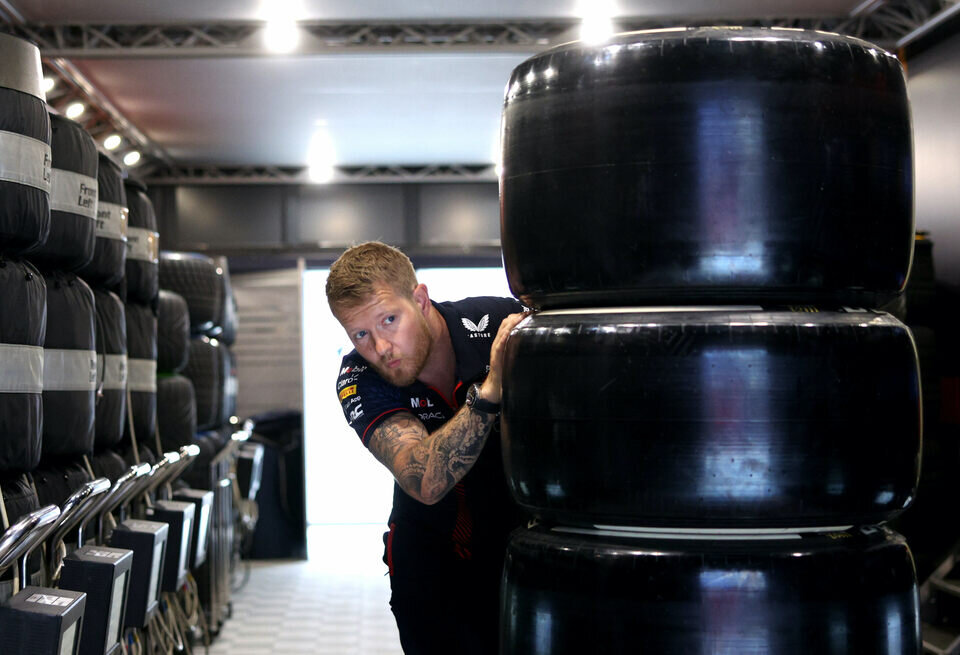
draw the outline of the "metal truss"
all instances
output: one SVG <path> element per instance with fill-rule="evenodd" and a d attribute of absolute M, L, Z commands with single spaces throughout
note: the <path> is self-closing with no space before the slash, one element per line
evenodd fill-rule
<path fill-rule="evenodd" d="M 297 185 L 310 184 L 306 168 L 297 167 L 248 166 L 244 167 L 209 166 L 188 166 L 158 167 L 144 180 L 150 186 L 175 185 L 229 185 L 284 184 Z M 335 168 L 335 173 L 331 183 L 344 184 L 379 183 L 446 182 L 497 182 L 497 176 L 491 164 L 463 164 L 459 165 L 400 165 L 378 166 L 340 166 Z"/>
<path fill-rule="evenodd" d="M 545 21 L 398 23 L 361 23 L 305 21 L 298 24 L 306 36 L 294 54 L 333 54 L 345 52 L 534 52 L 576 38 L 577 22 L 572 20 Z M 211 23 L 185 25 L 153 24 L 86 24 L 64 25 L 14 24 L 11 31 L 37 43 L 46 58 L 179 57 L 225 57 L 258 56 L 266 54 L 260 38 L 265 23 L 253 22 Z M 792 27 L 831 31 L 867 39 L 894 50 L 900 40 L 955 5 L 954 0 L 864 0 L 850 15 L 837 17 L 730 19 L 721 18 L 638 19 L 627 17 L 616 19 L 617 27 L 626 31 L 697 24 Z"/>

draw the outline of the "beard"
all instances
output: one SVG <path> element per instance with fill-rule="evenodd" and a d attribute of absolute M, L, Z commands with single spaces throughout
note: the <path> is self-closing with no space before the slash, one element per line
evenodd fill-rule
<path fill-rule="evenodd" d="M 396 387 L 405 387 L 413 384 L 423 369 L 431 351 L 432 343 L 431 334 L 427 322 L 422 316 L 418 316 L 417 330 L 412 352 L 408 354 L 400 354 L 401 364 L 395 368 L 387 368 L 387 362 L 391 359 L 396 359 L 396 354 L 392 353 L 388 360 L 380 360 L 373 365 L 374 369 L 387 381 Z"/>

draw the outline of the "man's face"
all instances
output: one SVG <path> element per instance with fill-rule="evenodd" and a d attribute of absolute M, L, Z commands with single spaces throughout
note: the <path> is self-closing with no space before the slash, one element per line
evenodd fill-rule
<path fill-rule="evenodd" d="M 402 387 L 412 384 L 423 369 L 430 351 L 432 340 L 426 320 L 418 303 L 398 295 L 387 286 L 378 286 L 367 301 L 357 306 L 337 312 L 336 317 L 346 330 L 349 337 L 360 355 L 386 380 L 395 386 Z"/>

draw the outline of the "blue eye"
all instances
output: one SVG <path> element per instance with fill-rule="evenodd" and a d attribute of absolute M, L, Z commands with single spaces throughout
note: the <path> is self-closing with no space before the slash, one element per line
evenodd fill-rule
<path fill-rule="evenodd" d="M 384 322 L 385 324 L 389 324 L 393 323 L 396 319 L 397 318 L 393 315 L 392 315 L 385 317 Z"/>
<path fill-rule="evenodd" d="M 355 334 L 353 339 L 358 340 L 362 338 L 366 335 L 366 331 L 361 330 L 356 333 Z"/>

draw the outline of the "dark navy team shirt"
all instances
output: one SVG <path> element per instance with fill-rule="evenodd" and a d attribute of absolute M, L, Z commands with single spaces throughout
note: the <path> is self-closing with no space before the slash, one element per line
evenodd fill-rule
<path fill-rule="evenodd" d="M 462 404 L 469 386 L 484 379 L 489 369 L 490 349 L 501 322 L 507 315 L 521 311 L 523 306 L 512 298 L 476 297 L 454 302 L 433 303 L 445 321 L 453 344 L 456 362 L 456 386 L 453 398 L 445 397 L 440 391 L 417 380 L 407 387 L 397 387 L 386 381 L 354 350 L 343 358 L 337 384 L 337 392 L 347 421 L 368 448 L 371 435 L 378 425 L 396 412 L 409 412 L 418 418 L 431 433 L 453 417 Z M 510 496 L 504 475 L 501 455 L 499 421 L 497 421 L 477 461 L 464 478 L 437 504 L 428 506 L 410 497 L 395 483 L 390 524 L 416 528 L 404 532 L 443 546 L 448 546 L 463 559 L 472 559 L 487 556 L 501 557 L 507 533 L 517 525 L 520 516 Z"/>

